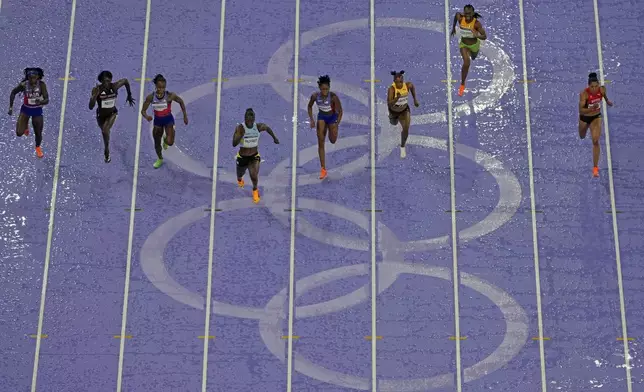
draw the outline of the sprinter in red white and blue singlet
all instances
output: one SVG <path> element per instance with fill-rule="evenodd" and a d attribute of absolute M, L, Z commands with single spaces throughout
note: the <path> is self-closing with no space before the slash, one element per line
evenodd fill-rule
<path fill-rule="evenodd" d="M 20 84 L 11 91 L 9 109 L 8 114 L 12 116 L 15 97 L 18 93 L 22 93 L 24 98 L 16 126 L 16 135 L 19 137 L 29 135 L 29 119 L 31 118 L 35 136 L 35 149 L 37 157 L 41 159 L 44 155 L 41 148 L 43 127 L 44 128 L 43 107 L 49 103 L 49 97 L 47 87 L 43 80 L 44 72 L 41 68 L 26 68 L 24 71 L 24 77 Z"/>
<path fill-rule="evenodd" d="M 155 169 L 161 167 L 163 163 L 162 149 L 166 149 L 174 144 L 175 138 L 175 121 L 172 112 L 172 102 L 177 102 L 180 106 L 182 111 L 184 124 L 188 126 L 188 117 L 184 101 L 176 94 L 166 90 L 166 80 L 161 74 L 157 74 L 153 80 L 155 87 L 155 92 L 147 96 L 142 108 L 141 112 L 144 118 L 149 122 L 154 120 L 153 133 L 156 154 L 158 158 L 153 165 Z M 151 104 L 154 112 L 154 117 L 148 115 L 147 110 Z"/>

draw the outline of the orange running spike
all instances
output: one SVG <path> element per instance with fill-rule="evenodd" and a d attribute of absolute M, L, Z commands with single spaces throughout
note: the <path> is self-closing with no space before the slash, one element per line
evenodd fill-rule
<path fill-rule="evenodd" d="M 322 168 L 320 172 L 320 173 L 319 179 L 323 179 L 326 178 L 327 174 L 327 170 L 324 168 Z"/>

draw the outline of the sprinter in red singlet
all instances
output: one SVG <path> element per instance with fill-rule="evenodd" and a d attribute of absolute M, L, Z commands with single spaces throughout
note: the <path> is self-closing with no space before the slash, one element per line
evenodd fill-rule
<path fill-rule="evenodd" d="M 22 93 L 24 98 L 16 126 L 16 135 L 19 137 L 29 135 L 29 119 L 31 118 L 35 136 L 35 150 L 38 158 L 42 158 L 44 155 L 41 148 L 43 127 L 44 129 L 43 107 L 49 103 L 49 97 L 47 87 L 44 81 L 44 71 L 40 68 L 26 68 L 24 71 L 24 77 L 20 84 L 11 91 L 8 115 L 12 115 L 15 97 L 18 93 Z"/>
<path fill-rule="evenodd" d="M 598 165 L 600 154 L 600 148 L 599 141 L 601 133 L 601 101 L 605 98 L 607 106 L 613 106 L 613 103 L 607 98 L 605 86 L 600 86 L 596 73 L 590 73 L 588 77 L 588 87 L 580 93 L 579 106 L 579 135 L 581 139 L 585 139 L 588 129 L 590 128 L 593 145 L 593 177 L 599 177 L 599 172 Z"/>
<path fill-rule="evenodd" d="M 182 111 L 184 124 L 188 126 L 188 117 L 184 101 L 176 94 L 166 90 L 166 80 L 161 74 L 157 74 L 153 80 L 156 88 L 155 92 L 147 96 L 142 108 L 141 112 L 144 118 L 149 122 L 154 120 L 153 133 L 155 148 L 158 157 L 153 166 L 156 169 L 162 166 L 163 162 L 162 148 L 166 149 L 174 144 L 175 138 L 175 121 L 172 112 L 172 101 L 179 103 Z M 154 117 L 147 115 L 147 110 L 151 104 L 154 112 Z"/>

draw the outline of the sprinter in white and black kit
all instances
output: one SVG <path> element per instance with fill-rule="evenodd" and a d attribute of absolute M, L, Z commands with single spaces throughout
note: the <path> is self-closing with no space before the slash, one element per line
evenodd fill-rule
<path fill-rule="evenodd" d="M 95 105 L 98 104 L 96 111 L 96 117 L 98 125 L 101 130 L 104 143 L 104 156 L 106 164 L 111 161 L 109 145 L 110 141 L 110 133 L 118 114 L 118 110 L 116 107 L 116 99 L 118 95 L 118 90 L 125 85 L 127 92 L 127 96 L 126 101 L 131 107 L 134 106 L 135 101 L 132 96 L 129 81 L 126 79 L 119 79 L 116 83 L 112 83 L 113 74 L 109 71 L 102 71 L 98 76 L 99 84 L 92 89 L 89 105 L 89 109 L 93 110 Z"/>
<path fill-rule="evenodd" d="M 279 144 L 279 141 L 269 126 L 263 123 L 255 123 L 255 114 L 252 108 L 248 108 L 245 113 L 245 122 L 237 125 L 233 138 L 233 147 L 237 146 L 241 143 L 240 149 L 236 156 L 237 178 L 239 187 L 244 187 L 245 184 L 243 178 L 247 169 L 248 169 L 253 186 L 253 203 L 259 203 L 260 199 L 258 188 L 258 178 L 261 159 L 258 150 L 259 141 L 261 132 L 266 132 L 272 137 L 275 144 Z"/>

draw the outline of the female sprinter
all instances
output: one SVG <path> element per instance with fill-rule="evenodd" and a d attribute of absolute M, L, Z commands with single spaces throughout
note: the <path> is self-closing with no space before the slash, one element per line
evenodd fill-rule
<path fill-rule="evenodd" d="M 156 88 L 155 92 L 147 96 L 142 108 L 141 112 L 144 117 L 149 123 L 153 118 L 147 114 L 148 107 L 152 105 L 154 113 L 154 121 L 153 133 L 155 148 L 158 158 L 153 165 L 155 169 L 161 167 L 163 163 L 162 148 L 162 138 L 163 140 L 163 150 L 174 144 L 175 134 L 175 123 L 171 108 L 172 101 L 176 102 L 180 105 L 183 115 L 184 124 L 188 126 L 188 117 L 184 101 L 179 96 L 174 93 L 166 91 L 166 80 L 161 74 L 157 74 L 153 80 Z"/>
<path fill-rule="evenodd" d="M 460 52 L 463 58 L 463 64 L 461 74 L 461 83 L 458 94 L 459 96 L 463 96 L 465 89 L 465 83 L 469 69 L 471 60 L 475 60 L 478 55 L 480 47 L 480 40 L 487 40 L 487 35 L 480 21 L 481 15 L 475 12 L 474 8 L 470 3 L 464 7 L 464 14 L 456 13 L 454 19 L 451 35 L 453 36 L 456 32 L 456 25 L 459 25 L 460 34 L 461 39 L 459 43 Z"/>
<path fill-rule="evenodd" d="M 404 71 L 397 72 L 392 70 L 393 82 L 388 91 L 388 99 L 387 97 L 390 124 L 396 126 L 399 121 L 402 127 L 401 140 L 401 158 L 406 158 L 406 153 L 405 146 L 408 137 L 411 119 L 410 110 L 408 103 L 408 96 L 410 92 L 414 100 L 415 107 L 419 106 L 416 96 L 414 85 L 410 82 L 404 82 Z"/>
<path fill-rule="evenodd" d="M 12 115 L 15 96 L 19 93 L 22 93 L 24 98 L 16 126 L 16 135 L 19 137 L 29 135 L 29 119 L 31 119 L 35 135 L 35 150 L 38 158 L 42 158 L 44 155 L 41 148 L 42 134 L 44 125 L 43 112 L 43 107 L 49 103 L 49 98 L 46 84 L 42 80 L 44 76 L 44 71 L 40 68 L 26 68 L 24 71 L 24 78 L 19 85 L 11 91 L 9 109 L 8 115 Z"/>
<path fill-rule="evenodd" d="M 118 111 L 115 105 L 118 91 L 121 87 L 125 86 L 127 93 L 126 101 L 130 106 L 134 106 L 135 101 L 132 97 L 130 86 L 128 79 L 119 79 L 116 83 L 112 83 L 113 74 L 109 71 L 102 71 L 98 76 L 99 85 L 95 86 L 92 90 L 89 105 L 89 110 L 93 110 L 95 105 L 98 104 L 96 111 L 96 117 L 98 125 L 101 130 L 104 143 L 104 155 L 106 164 L 111 162 L 110 151 L 109 146 L 111 129 L 117 117 Z"/>
<path fill-rule="evenodd" d="M 248 169 L 253 186 L 253 202 L 257 204 L 260 200 L 258 189 L 258 177 L 261 159 L 258 150 L 260 132 L 266 131 L 272 137 L 275 144 L 280 144 L 270 127 L 263 123 L 255 123 L 255 114 L 252 108 L 248 108 L 245 113 L 245 119 L 244 123 L 238 124 L 235 130 L 233 138 L 233 147 L 237 146 L 241 143 L 240 149 L 236 156 L 237 172 L 237 179 L 239 187 L 244 187 L 243 177 Z"/>
<path fill-rule="evenodd" d="M 600 154 L 600 149 L 599 140 L 601 133 L 601 101 L 605 98 L 607 106 L 613 106 L 613 103 L 607 98 L 605 86 L 600 86 L 596 73 L 590 73 L 588 77 L 588 87 L 583 90 L 580 94 L 579 105 L 579 135 L 581 139 L 585 138 L 588 130 L 590 127 L 593 146 L 593 177 L 599 177 L 599 172 L 598 165 Z"/>
<path fill-rule="evenodd" d="M 338 130 L 343 114 L 341 103 L 339 97 L 334 93 L 330 91 L 330 79 L 328 75 L 323 75 L 318 80 L 318 84 L 320 91 L 312 94 L 308 106 L 308 111 L 311 128 L 315 128 L 317 122 L 318 153 L 320 161 L 321 169 L 319 178 L 324 179 L 327 175 L 325 160 L 325 140 L 328 130 L 329 140 L 333 145 L 336 141 L 338 136 Z M 317 104 L 319 110 L 316 122 L 313 118 L 312 110 L 314 103 Z"/>

